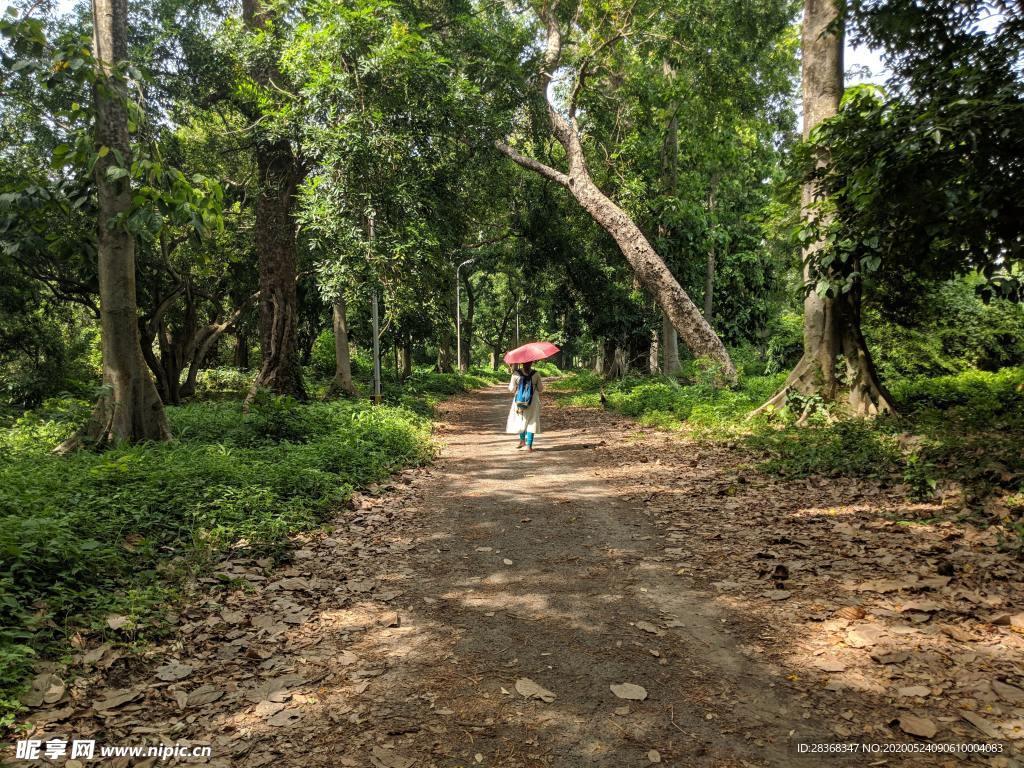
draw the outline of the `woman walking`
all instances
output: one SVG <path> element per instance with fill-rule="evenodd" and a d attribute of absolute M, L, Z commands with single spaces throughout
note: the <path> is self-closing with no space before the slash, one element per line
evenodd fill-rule
<path fill-rule="evenodd" d="M 509 391 L 515 393 L 510 409 L 506 426 L 506 433 L 517 433 L 520 439 L 517 449 L 526 447 L 529 452 L 533 450 L 534 436 L 539 432 L 540 422 L 540 399 L 539 395 L 543 388 L 540 374 L 533 370 L 532 363 L 527 362 L 520 368 L 513 367 L 513 373 L 509 386 Z"/>

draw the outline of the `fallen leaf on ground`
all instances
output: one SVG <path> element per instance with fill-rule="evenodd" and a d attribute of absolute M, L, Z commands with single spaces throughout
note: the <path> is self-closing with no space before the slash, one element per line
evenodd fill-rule
<path fill-rule="evenodd" d="M 296 708 L 290 709 L 283 709 L 270 717 L 267 721 L 268 724 L 275 727 L 280 727 L 298 722 L 301 718 L 301 714 L 300 710 Z"/>
<path fill-rule="evenodd" d="M 109 628 L 113 630 L 118 630 L 126 627 L 132 624 L 132 620 L 126 616 L 118 614 L 112 614 L 106 617 L 106 623 Z"/>
<path fill-rule="evenodd" d="M 847 632 L 845 641 L 850 647 L 859 648 L 871 647 L 877 644 L 884 635 L 884 631 L 880 626 L 870 624 L 851 629 Z"/>
<path fill-rule="evenodd" d="M 113 709 L 121 706 L 138 698 L 142 693 L 142 688 L 134 688 L 132 689 L 124 689 L 111 691 L 106 697 L 97 702 L 94 706 L 97 711 L 103 711 Z"/>
<path fill-rule="evenodd" d="M 611 684 L 610 689 L 616 697 L 623 699 L 641 701 L 647 699 L 647 691 L 642 686 L 630 683 Z"/>
<path fill-rule="evenodd" d="M 257 717 L 266 718 L 271 716 L 281 711 L 285 708 L 285 704 L 277 702 L 267 701 L 262 701 L 254 707 L 253 712 Z"/>
<path fill-rule="evenodd" d="M 555 700 L 556 696 L 555 694 L 545 689 L 529 678 L 521 678 L 516 681 L 515 686 L 516 691 L 526 698 L 537 698 L 545 702 L 549 703 Z"/>
<path fill-rule="evenodd" d="M 842 618 L 853 621 L 861 619 L 865 617 L 866 613 L 860 606 L 856 606 L 846 605 L 848 606 L 843 606 L 836 611 L 836 614 Z"/>
<path fill-rule="evenodd" d="M 51 673 L 42 673 L 33 679 L 30 690 L 22 696 L 21 703 L 29 707 L 37 707 L 43 704 L 54 704 L 63 697 L 66 689 L 64 682 L 58 676 Z"/>
<path fill-rule="evenodd" d="M 871 658 L 877 662 L 883 664 L 890 664 L 899 663 L 908 659 L 910 655 L 909 651 L 897 650 L 880 650 L 871 654 Z"/>
<path fill-rule="evenodd" d="M 660 753 L 656 750 L 651 750 L 647 753 L 647 757 L 650 763 L 661 763 L 661 758 Z"/>
<path fill-rule="evenodd" d="M 930 739 L 937 733 L 937 727 L 931 720 L 910 714 L 904 714 L 899 717 L 899 727 L 905 732 L 912 735 Z"/>
<path fill-rule="evenodd" d="M 111 647 L 109 644 L 104 644 L 83 654 L 81 660 L 84 665 L 91 666 L 97 664 Z"/>
<path fill-rule="evenodd" d="M 191 707 L 202 706 L 213 702 L 219 699 L 224 695 L 224 691 L 220 690 L 214 686 L 207 684 L 195 689 L 187 695 L 186 706 Z"/>
<path fill-rule="evenodd" d="M 981 733 L 990 738 L 1000 738 L 1000 731 L 989 721 L 975 712 L 961 709 L 959 712 L 962 717 L 976 727 Z"/>
<path fill-rule="evenodd" d="M 992 685 L 993 691 L 1001 698 L 1006 701 L 1013 703 L 1019 703 L 1024 702 L 1024 690 L 1014 685 L 1008 684 L 998 680 L 993 680 Z"/>
<path fill-rule="evenodd" d="M 931 689 L 925 686 L 910 686 L 908 687 L 899 688 L 897 692 L 900 696 L 909 697 L 922 697 L 930 695 Z"/>
<path fill-rule="evenodd" d="M 370 756 L 370 762 L 373 768 L 411 768 L 417 760 L 395 750 L 391 750 L 385 749 L 379 746 L 375 746 Z"/>
<path fill-rule="evenodd" d="M 155 674 L 157 678 L 162 681 L 169 682 L 177 681 L 189 676 L 194 669 L 190 666 L 177 662 L 173 662 L 157 668 Z"/>
<path fill-rule="evenodd" d="M 663 633 L 657 627 L 650 623 L 645 621 L 639 621 L 635 623 L 635 627 L 640 630 L 648 633 L 658 635 Z"/>

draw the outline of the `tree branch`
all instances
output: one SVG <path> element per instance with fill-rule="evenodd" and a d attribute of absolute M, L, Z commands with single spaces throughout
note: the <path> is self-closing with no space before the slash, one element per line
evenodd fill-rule
<path fill-rule="evenodd" d="M 511 147 L 500 141 L 495 141 L 495 146 L 500 152 L 504 154 L 522 167 L 533 171 L 564 187 L 569 187 L 569 176 L 539 161 L 521 154 Z"/>

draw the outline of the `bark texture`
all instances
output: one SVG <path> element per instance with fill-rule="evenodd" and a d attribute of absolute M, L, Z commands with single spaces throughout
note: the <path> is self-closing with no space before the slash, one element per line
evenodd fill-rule
<path fill-rule="evenodd" d="M 575 120 L 575 109 L 571 105 L 568 117 L 564 116 L 548 101 L 548 112 L 553 134 L 565 150 L 568 171 L 564 173 L 523 155 L 503 142 L 496 142 L 497 149 L 521 166 L 537 173 L 565 187 L 594 220 L 611 235 L 632 268 L 640 284 L 654 297 L 677 329 L 684 342 L 695 356 L 707 357 L 719 363 L 726 379 L 735 380 L 736 370 L 723 343 L 642 232 L 629 215 L 602 192 L 591 179 Z M 547 6 L 544 19 L 547 30 L 547 44 L 541 81 L 546 94 L 552 73 L 559 67 L 562 37 L 554 6 Z"/>
<path fill-rule="evenodd" d="M 678 349 L 678 339 L 676 330 L 669 317 L 663 314 L 662 335 L 662 340 L 661 344 L 663 351 L 663 373 L 667 376 L 676 376 L 681 368 Z"/>
<path fill-rule="evenodd" d="M 261 345 L 261 366 L 247 398 L 248 404 L 260 389 L 305 400 L 306 392 L 303 384 L 298 341 L 298 304 L 296 282 L 296 223 L 294 217 L 294 194 L 305 173 L 288 139 L 258 135 L 254 144 L 259 186 L 255 209 L 255 243 L 259 266 L 259 318 Z M 260 0 L 243 0 L 243 18 L 249 29 L 262 29 L 272 21 Z M 276 69 L 271 63 L 252 73 L 255 80 L 264 87 L 273 88 Z"/>
<path fill-rule="evenodd" d="M 651 331 L 649 357 L 649 372 L 652 374 L 657 374 L 661 372 L 659 353 L 659 332 L 655 329 Z"/>
<path fill-rule="evenodd" d="M 111 150 L 97 160 L 94 170 L 98 204 L 97 247 L 103 368 L 103 391 L 83 432 L 57 449 L 67 451 L 84 444 L 101 447 L 118 442 L 163 441 L 171 437 L 163 406 L 142 354 L 137 310 L 134 236 L 112 222 L 130 209 L 132 194 L 129 179 L 108 180 L 108 169 L 116 166 L 115 153 L 131 158 L 124 85 L 111 72 L 127 55 L 127 0 L 93 0 L 93 45 L 99 68 L 93 91 L 96 113 L 94 143 L 96 151 L 105 146 Z"/>
<path fill-rule="evenodd" d="M 403 381 L 413 374 L 413 342 L 411 334 L 406 333 L 403 338 L 401 350 L 400 376 Z"/>
<path fill-rule="evenodd" d="M 810 292 L 804 302 L 804 354 L 780 391 L 758 410 L 784 405 L 791 391 L 806 395 L 818 395 L 825 401 L 840 404 L 851 414 L 866 417 L 895 412 L 892 398 L 880 382 L 861 331 L 861 297 L 859 288 L 834 298 Z M 806 141 L 816 125 L 837 113 L 844 87 L 843 60 L 843 37 L 839 19 L 842 12 L 837 0 L 806 0 L 802 29 L 803 136 Z M 808 182 L 802 189 L 803 216 L 808 219 L 816 216 L 814 205 L 817 194 L 816 186 Z M 812 282 L 811 264 L 824 243 L 816 242 L 807 247 L 803 253 L 805 283 Z M 827 157 L 822 156 L 818 161 L 825 164 Z"/>
<path fill-rule="evenodd" d="M 346 303 L 344 297 L 339 295 L 332 303 L 332 319 L 335 344 L 336 371 L 327 394 L 341 394 L 347 397 L 357 397 L 358 393 L 352 378 L 351 361 L 346 311 Z"/>

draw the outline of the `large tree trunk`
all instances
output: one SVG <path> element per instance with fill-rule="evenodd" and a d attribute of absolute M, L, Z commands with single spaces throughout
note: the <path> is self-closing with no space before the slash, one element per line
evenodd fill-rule
<path fill-rule="evenodd" d="M 400 376 L 403 381 L 413 374 L 413 341 L 410 333 L 406 333 L 403 338 L 401 352 L 401 361 Z"/>
<path fill-rule="evenodd" d="M 616 343 L 611 357 L 610 364 L 607 365 L 607 378 L 622 378 L 628 373 L 629 363 L 625 346 L 621 343 Z"/>
<path fill-rule="evenodd" d="M 455 342 L 456 342 L 454 328 L 455 324 L 456 308 L 455 293 L 451 292 L 448 299 L 448 319 L 437 332 L 439 337 L 436 369 L 438 373 L 449 373 L 453 371 L 456 363 Z"/>
<path fill-rule="evenodd" d="M 571 105 L 568 119 L 548 100 L 548 114 L 554 135 L 566 152 L 568 173 L 560 172 L 534 159 L 522 155 L 503 142 L 496 142 L 497 149 L 521 166 L 537 173 L 565 187 L 594 220 L 611 235 L 632 268 L 639 283 L 652 295 L 670 319 L 694 356 L 711 358 L 721 366 L 723 375 L 729 380 L 736 380 L 736 370 L 724 345 L 642 232 L 629 216 L 596 186 L 590 176 L 575 120 L 575 108 Z M 546 7 L 547 45 L 541 80 L 546 93 L 552 74 L 558 69 L 561 50 L 561 31 L 552 5 Z"/>
<path fill-rule="evenodd" d="M 117 166 L 116 154 L 126 159 L 131 157 L 125 102 L 127 96 L 124 85 L 113 73 L 113 69 L 127 57 L 127 0 L 93 0 L 93 48 L 99 66 L 93 90 L 96 114 L 94 140 L 96 150 L 106 146 L 110 151 L 97 159 L 94 169 L 98 206 L 97 229 L 97 247 L 104 390 L 96 403 L 90 419 L 79 435 L 63 444 L 59 450 L 67 451 L 84 444 L 103 446 L 122 441 L 170 440 L 171 435 L 163 406 L 142 354 L 138 321 L 135 276 L 135 240 L 116 219 L 130 210 L 132 195 L 129 178 L 108 179 L 108 169 Z"/>
<path fill-rule="evenodd" d="M 234 363 L 237 368 L 242 369 L 248 369 L 250 364 L 249 357 L 249 346 L 248 335 L 245 330 L 239 329 L 235 333 Z"/>
<path fill-rule="evenodd" d="M 663 362 L 663 374 L 667 376 L 676 376 L 680 370 L 680 363 L 678 347 L 678 339 L 676 330 L 670 319 L 667 315 L 663 314 L 662 334 Z"/>
<path fill-rule="evenodd" d="M 824 401 L 840 404 L 853 415 L 869 417 L 895 411 L 891 396 L 880 383 L 860 328 L 861 314 L 861 294 L 858 286 L 849 292 L 833 298 L 809 290 L 804 303 L 804 354 L 780 391 L 758 410 L 785 405 L 790 392 L 820 396 Z M 802 36 L 804 141 L 819 123 L 837 113 L 843 90 L 843 37 L 840 19 L 841 10 L 836 0 L 806 0 Z M 805 219 L 811 220 L 818 215 L 814 207 L 817 191 L 814 184 L 806 183 L 802 191 L 802 208 Z M 805 282 L 809 287 L 813 283 L 812 266 L 815 255 L 825 244 L 819 241 L 809 245 L 803 253 Z M 828 158 L 822 155 L 817 162 L 824 164 Z"/>
<path fill-rule="evenodd" d="M 352 380 L 351 361 L 346 312 L 346 303 L 344 297 L 340 295 L 332 302 L 332 319 L 335 344 L 336 372 L 329 388 L 329 394 L 335 394 L 340 393 L 348 397 L 358 397 L 358 392 Z"/>
<path fill-rule="evenodd" d="M 305 399 L 298 343 L 298 304 L 296 282 L 296 223 L 294 217 L 294 193 L 304 174 L 288 139 L 257 134 L 255 153 L 259 188 L 257 194 L 255 216 L 255 242 L 259 265 L 261 357 L 261 366 L 247 398 L 248 404 L 259 389 L 267 389 L 276 394 Z M 260 0 L 243 0 L 243 15 L 246 26 L 253 30 L 270 28 L 272 21 Z M 277 68 L 271 63 L 253 74 L 257 81 L 270 89 Z"/>

